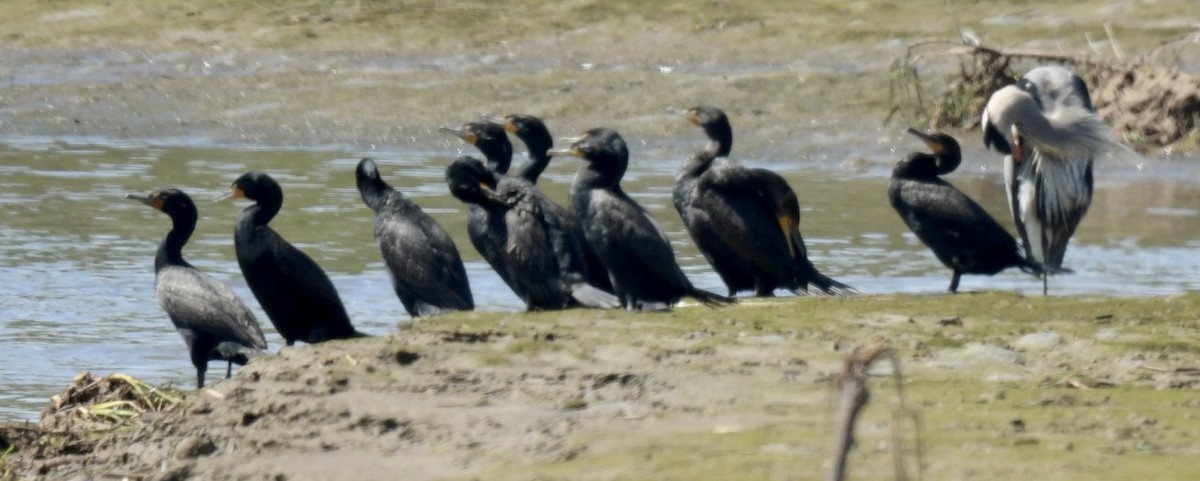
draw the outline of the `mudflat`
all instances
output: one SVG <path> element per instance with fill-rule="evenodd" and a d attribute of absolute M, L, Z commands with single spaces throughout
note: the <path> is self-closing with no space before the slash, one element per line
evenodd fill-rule
<path fill-rule="evenodd" d="M 726 310 L 687 306 L 661 314 L 584 311 L 527 314 L 465 313 L 405 323 L 389 336 L 281 349 L 200 392 L 181 392 L 178 404 L 117 423 L 63 422 L 31 436 L 20 426 L 0 430 L 17 448 L 0 458 L 0 479 L 264 479 L 819 479 L 829 472 L 837 394 L 829 385 L 851 348 L 885 336 L 895 347 L 902 371 L 906 412 L 895 422 L 899 399 L 890 375 L 876 376 L 850 469 L 857 479 L 891 479 L 893 449 L 901 449 L 911 475 L 919 464 L 928 479 L 1197 479 L 1197 319 L 1200 297 L 1114 298 L 1034 298 L 989 292 L 963 295 L 816 297 L 747 300 Z M 1107 21 L 1126 51 L 1147 50 L 1163 39 L 1194 30 L 1181 2 L 1009 2 L 948 6 L 943 2 L 519 2 L 272 2 L 135 0 L 102 5 L 80 0 L 10 2 L 1 20 L 0 131 L 5 135 L 78 135 L 293 147 L 326 145 L 420 147 L 438 138 L 436 127 L 487 113 L 528 112 L 556 120 L 564 133 L 607 124 L 636 139 L 692 131 L 683 122 L 660 122 L 663 109 L 711 102 L 738 115 L 738 132 L 791 132 L 881 122 L 888 112 L 888 66 L 912 42 L 958 38 L 955 19 L 989 43 L 1080 51 L 1103 39 Z"/>

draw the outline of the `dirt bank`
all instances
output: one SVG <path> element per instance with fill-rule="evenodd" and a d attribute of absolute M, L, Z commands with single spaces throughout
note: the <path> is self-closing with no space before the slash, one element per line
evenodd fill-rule
<path fill-rule="evenodd" d="M 1137 478 L 1196 479 L 1195 415 L 1200 347 L 1194 341 L 1200 296 L 1150 299 L 1029 298 L 987 293 L 944 296 L 777 299 L 718 310 L 695 307 L 654 315 L 585 311 L 523 315 L 467 314 L 425 320 L 387 337 L 282 349 L 278 355 L 255 360 L 231 379 L 189 396 L 178 407 L 88 435 L 96 451 L 79 456 L 66 436 L 51 436 L 4 459 L 17 478 L 244 479 L 647 479 L 816 479 L 824 477 L 832 445 L 835 395 L 828 381 L 850 349 L 882 335 L 899 347 L 908 403 L 921 419 L 926 479 L 1011 479 L 1111 480 Z M 888 376 L 871 379 L 874 396 L 859 430 L 860 440 L 850 468 L 856 479 L 890 479 L 891 418 L 897 399 Z M 901 435 L 912 449 L 913 431 Z"/>

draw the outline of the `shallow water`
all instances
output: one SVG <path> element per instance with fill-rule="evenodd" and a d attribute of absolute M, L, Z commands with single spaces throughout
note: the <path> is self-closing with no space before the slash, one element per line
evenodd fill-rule
<path fill-rule="evenodd" d="M 353 168 L 361 155 L 376 157 L 386 178 L 425 208 L 451 232 L 463 253 L 479 310 L 517 311 L 521 305 L 465 239 L 465 207 L 447 194 L 442 175 L 445 163 L 460 152 L 475 154 L 469 146 L 439 139 L 426 150 L 365 152 L 164 146 L 146 142 L 80 139 L 0 138 L 0 323 L 0 420 L 29 419 L 79 371 L 125 372 L 153 382 L 191 387 L 194 375 L 180 339 L 157 304 L 153 292 L 153 251 L 170 226 L 169 218 L 124 196 L 167 186 L 181 187 L 198 201 L 202 221 L 184 253 L 195 266 L 233 287 L 258 313 L 272 349 L 283 345 L 244 284 L 233 253 L 232 226 L 244 202 L 210 203 L 242 172 L 253 169 L 269 172 L 285 187 L 285 205 L 272 226 L 328 270 L 360 331 L 385 335 L 408 317 L 393 294 L 372 236 L 372 217 L 354 189 Z M 870 132 L 865 142 L 818 134 L 789 145 L 752 140 L 736 147 L 744 163 L 777 169 L 791 181 L 803 204 L 802 230 L 815 263 L 822 271 L 867 293 L 940 292 L 948 285 L 949 273 L 909 232 L 885 200 L 891 162 L 918 144 L 891 132 Z M 1199 186 L 1195 161 L 1144 161 L 1128 154 L 1100 162 L 1094 206 L 1075 237 L 1066 262 L 1077 274 L 1051 280 L 1052 293 L 1062 295 L 1145 295 L 1178 293 L 1200 287 Z M 673 241 L 681 264 L 698 286 L 724 293 L 720 281 L 696 251 L 670 204 L 670 187 L 678 161 L 701 142 L 697 135 L 635 143 L 625 189 L 651 210 Z M 969 147 L 965 163 L 950 179 L 1009 226 L 997 156 Z M 992 278 L 964 277 L 961 290 L 997 289 L 1039 294 L 1040 282 L 1018 272 L 1006 272 Z M 539 184 L 554 200 L 564 201 L 577 161 L 556 161 Z M 223 371 L 214 362 L 209 379 Z"/>

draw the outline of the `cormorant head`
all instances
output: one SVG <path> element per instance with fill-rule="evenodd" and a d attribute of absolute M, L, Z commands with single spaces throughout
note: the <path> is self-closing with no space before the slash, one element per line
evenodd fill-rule
<path fill-rule="evenodd" d="M 491 201 L 502 202 L 494 193 L 496 186 L 496 178 L 494 173 L 486 168 L 480 160 L 470 156 L 462 156 L 453 160 L 446 169 L 445 178 L 451 194 L 460 200 L 467 203 L 480 204 Z"/>
<path fill-rule="evenodd" d="M 512 114 L 504 117 L 503 124 L 506 131 L 513 134 L 519 138 L 529 146 L 543 146 L 547 148 L 553 147 L 553 138 L 542 120 L 534 116 L 522 114 Z"/>
<path fill-rule="evenodd" d="M 729 129 L 729 121 L 726 115 L 721 109 L 710 106 L 697 106 L 687 110 L 684 114 L 687 119 L 694 125 L 700 126 L 707 131 L 715 129 Z"/>
<path fill-rule="evenodd" d="M 132 194 L 127 195 L 126 198 L 139 201 L 144 204 L 162 212 L 173 218 L 180 216 L 196 218 L 197 214 L 197 209 L 193 201 L 187 194 L 180 190 L 175 188 L 164 189 L 156 190 L 144 195 Z"/>
<path fill-rule="evenodd" d="M 906 132 L 917 137 L 925 143 L 932 152 L 936 161 L 936 169 L 938 175 L 944 175 L 952 172 L 961 164 L 961 149 L 959 144 L 951 135 L 941 132 L 934 132 L 927 134 L 918 131 L 910 127 Z"/>
<path fill-rule="evenodd" d="M 513 149 L 505 131 L 505 127 L 498 123 L 485 120 L 465 123 L 460 129 L 444 127 L 439 130 L 456 136 L 479 149 L 487 159 L 489 168 L 498 173 L 505 174 L 510 166 Z"/>
<path fill-rule="evenodd" d="M 219 201 L 231 198 L 243 198 L 263 202 L 282 203 L 283 194 L 281 186 L 272 178 L 264 172 L 252 171 L 244 174 L 238 178 L 231 184 L 229 192 L 214 200 Z"/>
<path fill-rule="evenodd" d="M 382 178 L 376 163 L 370 157 L 361 159 L 356 168 L 356 183 L 359 190 L 363 191 L 365 187 L 385 188 L 390 186 Z"/>
<path fill-rule="evenodd" d="M 570 144 L 567 148 L 549 151 L 548 156 L 563 155 L 580 158 L 589 163 L 594 170 L 619 179 L 624 173 L 627 167 L 629 155 L 627 145 L 621 136 L 614 129 L 601 127 L 588 130 L 578 137 L 569 139 Z"/>

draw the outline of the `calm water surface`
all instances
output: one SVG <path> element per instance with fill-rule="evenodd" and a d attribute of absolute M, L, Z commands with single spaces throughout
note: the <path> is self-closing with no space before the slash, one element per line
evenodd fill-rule
<path fill-rule="evenodd" d="M 285 188 L 285 205 L 272 226 L 328 270 L 360 331 L 385 335 L 408 317 L 393 294 L 372 235 L 372 216 L 354 189 L 353 169 L 361 155 L 376 157 L 386 178 L 425 208 L 451 232 L 463 253 L 478 307 L 488 311 L 518 311 L 522 305 L 474 251 L 465 235 L 465 207 L 447 194 L 443 178 L 444 165 L 461 150 L 475 154 L 467 145 L 447 141 L 432 143 L 426 151 L 387 152 L 160 146 L 149 143 L 80 139 L 0 138 L 0 354 L 0 420 L 33 419 L 46 401 L 80 371 L 128 373 L 154 382 L 191 387 L 195 375 L 179 338 L 154 298 L 153 252 L 171 225 L 167 216 L 125 198 L 125 194 L 172 186 L 188 191 L 198 203 L 202 221 L 183 254 L 200 269 L 233 287 L 258 314 L 273 350 L 283 345 L 246 287 L 237 266 L 232 243 L 232 227 L 245 202 L 210 203 L 240 174 L 251 169 L 270 172 Z M 824 272 L 869 293 L 944 291 L 950 273 L 910 234 L 885 199 L 891 163 L 920 144 L 893 132 L 871 132 L 866 142 L 817 136 L 797 146 L 748 141 L 735 150 L 745 163 L 774 169 L 785 175 L 799 193 L 804 209 L 801 226 L 815 263 Z M 1073 241 L 1066 262 L 1077 274 L 1051 280 L 1054 295 L 1147 295 L 1179 293 L 1200 287 L 1200 227 L 1197 222 L 1200 192 L 1195 159 L 1145 161 L 1125 153 L 1100 162 L 1094 206 Z M 724 293 L 724 288 L 690 241 L 670 203 L 670 186 L 680 159 L 701 143 L 698 135 L 634 144 L 632 164 L 624 185 L 668 231 L 682 265 L 698 286 Z M 967 161 L 950 179 L 1009 226 L 997 156 L 975 149 L 976 139 L 967 138 Z M 1035 294 L 1041 292 L 1038 280 L 1014 271 L 992 277 L 964 277 L 963 290 L 1000 289 Z M 539 186 L 562 203 L 578 161 L 564 159 L 553 164 Z"/>

